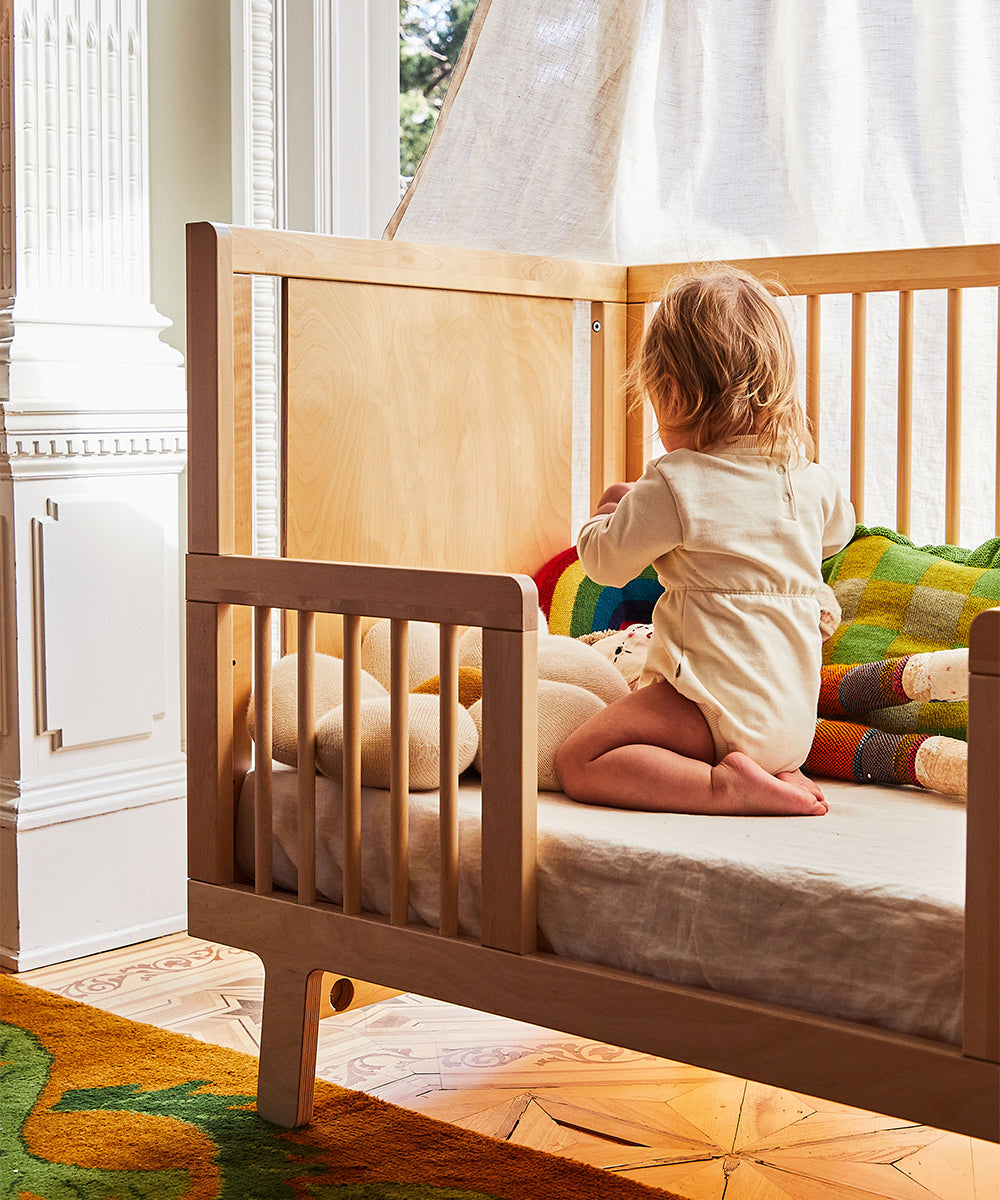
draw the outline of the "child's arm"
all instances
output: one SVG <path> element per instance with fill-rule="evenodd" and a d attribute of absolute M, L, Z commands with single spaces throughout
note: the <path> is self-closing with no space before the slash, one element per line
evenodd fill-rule
<path fill-rule="evenodd" d="M 581 564 L 589 577 L 599 583 L 612 586 L 623 586 L 656 560 L 681 543 L 682 535 L 679 515 L 670 485 L 652 463 L 636 485 L 615 485 L 602 496 L 597 513 L 581 529 L 577 542 L 577 548 Z"/>

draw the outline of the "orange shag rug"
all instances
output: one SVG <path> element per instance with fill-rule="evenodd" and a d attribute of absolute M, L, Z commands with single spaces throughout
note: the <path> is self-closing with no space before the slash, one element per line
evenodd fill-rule
<path fill-rule="evenodd" d="M 0 977 L 1 1194 L 29 1200 L 82 1197 L 88 1200 L 474 1200 L 645 1200 L 672 1195 L 585 1165 L 468 1132 L 358 1093 L 317 1080 L 315 1118 L 306 1128 L 288 1132 L 264 1122 L 255 1111 L 257 1059 L 60 998 L 7 977 Z"/>

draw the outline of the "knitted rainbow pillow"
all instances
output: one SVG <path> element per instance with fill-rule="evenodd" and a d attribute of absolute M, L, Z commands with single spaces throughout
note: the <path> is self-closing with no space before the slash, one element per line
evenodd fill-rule
<path fill-rule="evenodd" d="M 545 613 L 551 633 L 577 637 L 593 632 L 622 629 L 632 624 L 646 624 L 651 622 L 653 609 L 663 590 L 652 566 L 647 567 L 639 576 L 620 588 L 599 585 L 587 576 L 579 562 L 575 546 L 550 559 L 535 576 L 540 608 Z"/>

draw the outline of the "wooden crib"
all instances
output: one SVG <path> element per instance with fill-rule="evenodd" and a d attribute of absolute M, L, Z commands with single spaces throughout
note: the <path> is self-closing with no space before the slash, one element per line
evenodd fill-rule
<path fill-rule="evenodd" d="M 529 576 L 572 542 L 574 346 L 579 360 L 581 312 L 589 319 L 589 462 L 583 490 L 595 498 L 609 481 L 639 475 L 646 451 L 642 418 L 627 408 L 622 379 L 651 300 L 678 266 L 625 267 L 198 224 L 188 228 L 189 518 L 187 593 L 190 932 L 258 953 L 266 969 L 258 1106 L 265 1118 L 289 1127 L 310 1117 L 322 972 L 326 970 L 980 1137 L 998 1137 L 998 988 L 1000 884 L 1000 608 L 981 614 L 972 625 L 962 1046 L 621 971 L 537 948 L 535 679 L 537 594 Z M 1000 285 L 1000 248 L 996 245 L 763 260 L 741 264 L 807 299 L 806 403 L 817 424 L 823 390 L 820 338 L 822 296 L 851 295 L 852 500 L 864 520 L 865 306 L 869 293 L 899 292 L 898 515 L 905 532 L 911 476 L 908 431 L 913 295 L 923 289 L 947 290 L 947 540 L 957 542 L 960 502 L 961 304 L 964 289 Z M 441 625 L 440 919 L 436 928 L 413 920 L 408 904 L 407 631 L 410 620 Z M 391 889 L 387 916 L 362 910 L 358 662 L 364 620 L 392 620 L 394 773 L 391 794 Z M 255 275 L 279 280 L 281 324 L 281 558 L 252 556 L 251 278 Z M 481 855 L 481 938 L 459 932 L 455 750 L 456 640 L 462 626 L 482 627 L 484 688 Z M 312 651 L 342 654 L 345 665 L 343 904 L 317 895 Z M 298 891 L 276 888 L 272 868 L 269 680 L 274 637 L 299 654 Z M 244 717 L 254 687 L 256 730 L 254 878 L 239 871 L 234 850 L 236 803 L 254 756 Z"/>

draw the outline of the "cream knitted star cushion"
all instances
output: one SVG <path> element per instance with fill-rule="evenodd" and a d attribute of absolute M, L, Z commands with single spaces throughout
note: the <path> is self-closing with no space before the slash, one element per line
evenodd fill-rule
<path fill-rule="evenodd" d="M 292 767 L 297 765 L 298 736 L 297 725 L 297 654 L 291 654 L 281 658 L 273 664 L 271 671 L 272 701 L 272 759 Z M 343 702 L 343 662 L 338 658 L 317 652 L 314 667 L 314 717 L 317 721 L 325 714 Z M 387 696 L 386 689 L 372 676 L 362 670 L 361 677 L 361 694 L 363 700 Z M 255 739 L 254 697 L 251 692 L 247 713 L 247 725 L 251 738 Z"/>
<path fill-rule="evenodd" d="M 440 757 L 440 710 L 438 696 L 411 694 L 409 698 L 408 746 L 409 786 L 414 791 L 432 790 L 439 785 Z M 363 786 L 386 789 L 390 788 L 390 699 L 384 696 L 362 701 L 360 708 L 361 782 Z M 342 704 L 329 712 L 316 724 L 316 761 L 318 769 L 325 775 L 339 781 L 343 774 L 344 710 Z M 478 729 L 466 710 L 459 708 L 457 714 L 459 773 L 472 764 L 479 742 Z"/>

